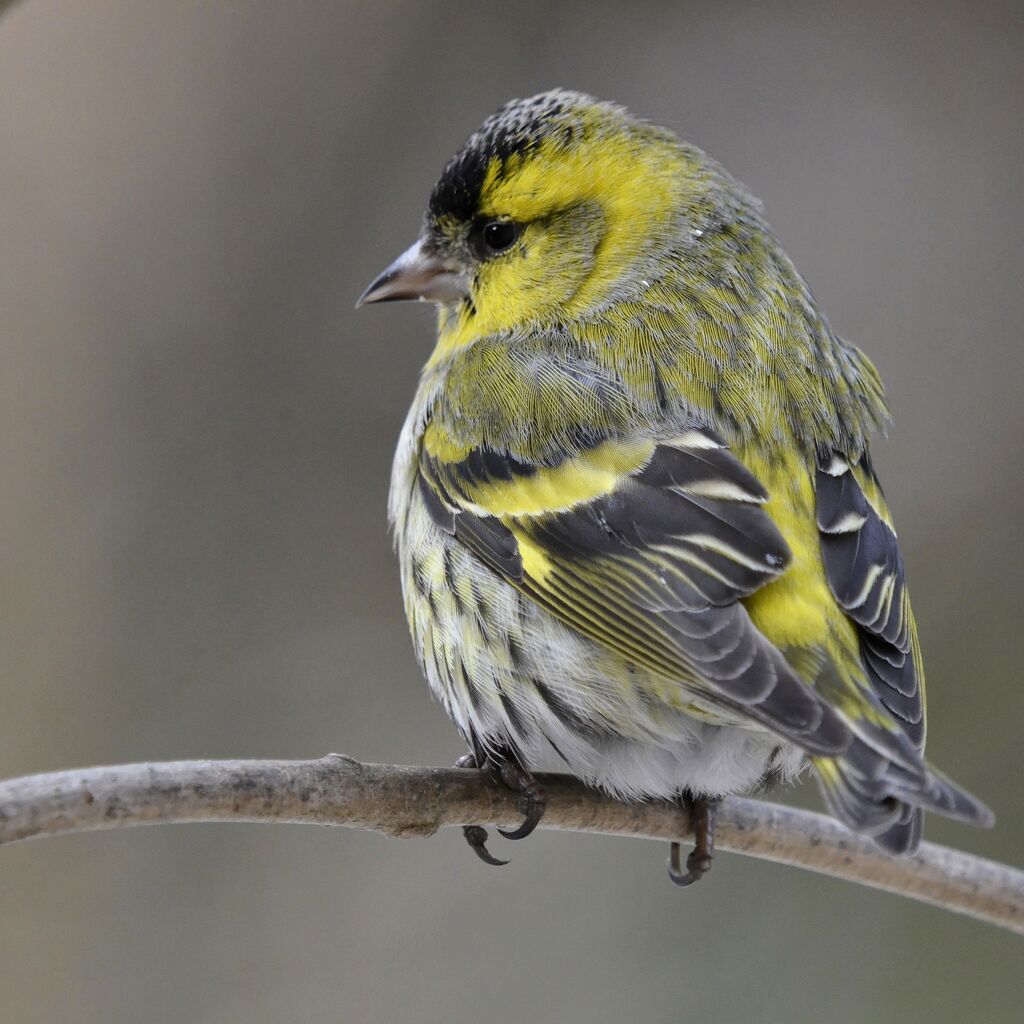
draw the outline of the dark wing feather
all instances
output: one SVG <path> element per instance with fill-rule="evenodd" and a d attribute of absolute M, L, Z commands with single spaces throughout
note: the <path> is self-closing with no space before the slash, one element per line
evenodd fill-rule
<path fill-rule="evenodd" d="M 857 475 L 869 483 L 880 498 L 881 492 L 870 468 L 851 463 L 837 453 L 820 463 L 816 474 L 817 518 L 827 579 L 835 597 L 859 629 L 862 659 L 873 689 L 884 706 L 900 723 L 917 748 L 923 750 L 925 733 L 924 686 L 902 560 L 896 535 L 869 500 Z"/>
<path fill-rule="evenodd" d="M 924 676 L 898 539 L 889 522 L 881 489 L 866 456 L 854 462 L 839 453 L 820 460 L 816 475 L 817 519 L 826 574 L 833 595 L 857 627 L 862 664 L 871 689 L 902 734 L 918 753 L 923 753 L 925 738 Z M 876 833 L 876 840 L 890 852 L 901 853 L 914 849 L 920 840 L 922 806 L 979 825 L 990 825 L 994 819 L 988 808 L 918 759 L 917 766 L 902 757 L 887 765 L 879 777 L 865 764 L 857 764 L 851 753 L 835 766 L 834 776 L 823 778 L 823 790 L 847 822 Z M 885 819 L 885 808 L 890 808 L 890 820 Z"/>
<path fill-rule="evenodd" d="M 817 522 L 827 579 L 837 601 L 857 626 L 865 675 L 864 714 L 842 714 L 827 700 L 828 682 L 820 678 L 821 693 L 802 680 L 778 649 L 753 626 L 742 600 L 784 572 L 791 558 L 787 544 L 764 508 L 767 492 L 717 435 L 703 428 L 658 443 L 602 441 L 558 463 L 530 463 L 490 449 L 474 449 L 455 462 L 431 452 L 426 440 L 420 457 L 420 491 L 433 522 L 474 552 L 482 562 L 565 623 L 629 660 L 674 680 L 724 719 L 750 718 L 795 743 L 814 758 L 822 788 L 833 811 L 851 827 L 871 833 L 884 848 L 897 853 L 913 849 L 920 837 L 922 806 L 984 825 L 992 819 L 987 809 L 923 762 L 924 710 L 920 657 L 898 546 L 871 468 L 836 455 L 820 463 L 817 473 Z"/>
<path fill-rule="evenodd" d="M 516 485 L 537 486 L 548 473 L 571 490 L 572 466 L 530 467 L 492 452 L 474 452 L 456 464 L 422 454 L 421 481 L 434 522 L 466 544 L 487 565 L 572 627 L 637 663 L 677 680 L 710 706 L 756 720 L 815 755 L 836 756 L 852 743 L 851 731 L 836 710 L 799 677 L 779 651 L 754 627 L 740 599 L 779 576 L 791 560 L 786 542 L 762 506 L 768 497 L 761 485 L 710 430 L 693 430 L 650 448 L 646 458 L 618 475 L 604 492 L 527 513 L 485 515 L 488 508 L 506 507 Z"/>

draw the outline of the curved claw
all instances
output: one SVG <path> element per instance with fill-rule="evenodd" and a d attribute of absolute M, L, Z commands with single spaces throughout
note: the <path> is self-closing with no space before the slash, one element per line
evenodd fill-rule
<path fill-rule="evenodd" d="M 668 873 L 670 880 L 676 885 L 683 887 L 688 886 L 702 879 L 711 866 L 712 860 L 711 856 L 706 854 L 700 855 L 696 849 L 687 856 L 686 871 L 682 871 L 681 860 L 681 848 L 679 842 L 672 842 L 670 846 L 670 855 Z"/>
<path fill-rule="evenodd" d="M 488 836 L 486 829 L 477 825 L 463 826 L 463 834 L 469 846 L 484 863 L 494 866 L 503 866 L 508 864 L 508 860 L 502 860 L 495 857 L 487 850 L 486 844 Z"/>
<path fill-rule="evenodd" d="M 520 840 L 530 835 L 537 827 L 543 816 L 546 805 L 544 791 L 531 774 L 510 759 L 501 764 L 499 771 L 500 776 L 505 785 L 519 792 L 519 810 L 524 816 L 524 822 L 514 830 L 507 831 L 502 829 L 497 831 L 508 840 Z"/>
<path fill-rule="evenodd" d="M 504 838 L 511 840 L 519 840 L 527 837 L 535 830 L 543 817 L 544 809 L 544 802 L 531 798 L 525 819 L 522 824 L 513 830 L 497 829 Z"/>

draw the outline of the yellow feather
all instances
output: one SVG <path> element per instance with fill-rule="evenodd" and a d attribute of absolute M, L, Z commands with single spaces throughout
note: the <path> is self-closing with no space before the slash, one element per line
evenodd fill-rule
<path fill-rule="evenodd" d="M 441 312 L 439 339 L 431 363 L 483 336 L 551 318 L 564 321 L 582 313 L 606 296 L 675 218 L 684 201 L 684 189 L 695 181 L 694 168 L 685 151 L 658 129 L 646 128 L 631 134 L 602 134 L 591 124 L 590 133 L 567 149 L 557 137 L 546 138 L 525 160 L 519 154 L 504 161 L 491 159 L 481 192 L 480 214 L 501 216 L 527 225 L 522 247 L 481 268 L 475 283 L 475 309 L 450 320 L 445 310 Z M 589 263 L 563 247 L 561 236 L 543 232 L 544 217 L 572 208 L 578 210 L 574 241 L 590 240 L 595 259 Z"/>
<path fill-rule="evenodd" d="M 551 468 L 538 468 L 534 473 L 507 481 L 489 481 L 470 488 L 470 501 L 465 507 L 480 514 L 500 517 L 534 516 L 563 511 L 613 491 L 625 475 L 640 470 L 648 462 L 655 449 L 654 441 L 607 442 Z"/>
<path fill-rule="evenodd" d="M 517 534 L 517 540 L 519 552 L 525 574 L 542 585 L 552 569 L 552 562 L 546 553 L 534 542 L 522 534 Z"/>
<path fill-rule="evenodd" d="M 835 645 L 837 636 L 855 650 L 856 638 L 855 627 L 833 598 L 826 578 L 815 514 L 815 499 L 811 472 L 804 455 L 794 448 L 786 457 L 768 459 L 755 450 L 736 452 L 770 493 L 765 508 L 785 538 L 792 554 L 792 563 L 783 575 L 746 598 L 744 602 L 755 624 L 779 648 L 826 649 Z"/>

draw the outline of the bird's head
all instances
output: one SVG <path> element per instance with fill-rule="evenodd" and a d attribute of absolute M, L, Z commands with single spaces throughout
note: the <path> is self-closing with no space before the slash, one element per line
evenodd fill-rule
<path fill-rule="evenodd" d="M 598 307 L 638 291 L 667 251 L 689 235 L 684 228 L 706 214 L 709 192 L 720 180 L 699 151 L 680 143 L 670 132 L 635 119 L 620 107 L 577 93 L 557 90 L 511 102 L 487 119 L 448 163 L 432 192 L 420 238 L 369 286 L 359 304 L 402 299 L 430 300 L 441 305 L 439 354 L 450 351 L 485 335 L 571 321 Z"/>

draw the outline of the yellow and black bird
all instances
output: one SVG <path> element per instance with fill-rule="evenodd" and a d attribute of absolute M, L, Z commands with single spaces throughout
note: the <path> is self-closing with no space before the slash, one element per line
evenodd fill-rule
<path fill-rule="evenodd" d="M 923 808 L 979 825 L 992 824 L 992 812 L 925 763 L 924 673 L 896 533 L 869 456 L 869 442 L 888 420 L 883 387 L 867 356 L 835 335 L 748 192 L 703 152 L 614 105 L 557 89 L 508 104 L 484 122 L 446 166 L 432 193 L 420 239 L 368 288 L 360 303 L 419 298 L 439 304 L 438 335 L 401 435 L 393 469 L 390 507 L 411 634 L 428 682 L 472 750 L 465 762 L 491 770 L 520 791 L 525 821 L 509 838 L 532 832 L 543 812 L 543 794 L 531 771 L 558 762 L 586 782 L 621 798 L 678 798 L 694 812 L 697 842 L 684 872 L 674 845 L 672 876 L 687 885 L 710 867 L 712 801 L 796 773 L 809 760 L 832 814 L 894 854 L 916 849 Z M 489 861 L 482 829 L 468 828 L 467 839 Z"/>

